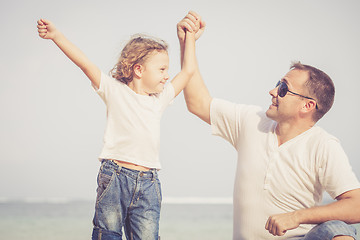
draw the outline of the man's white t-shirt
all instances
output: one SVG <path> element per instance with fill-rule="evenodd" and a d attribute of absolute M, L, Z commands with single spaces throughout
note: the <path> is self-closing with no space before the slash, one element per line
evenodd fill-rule
<path fill-rule="evenodd" d="M 233 238 L 243 240 L 282 239 L 306 234 L 314 225 L 301 225 L 296 229 L 290 230 L 282 237 L 275 237 L 265 230 L 265 225 L 269 216 L 317 206 L 322 202 L 322 192 L 327 191 L 333 199 L 347 191 L 360 188 L 359 183 L 338 140 L 319 127 L 315 126 L 303 133 L 279 146 L 275 132 L 276 122 L 266 117 L 265 112 L 259 107 L 231 103 L 220 99 L 212 99 L 210 114 L 212 133 L 222 137 L 232 144 L 238 152 L 238 157 L 234 191 L 234 215 Z"/>
<path fill-rule="evenodd" d="M 113 159 L 127 162 L 151 168 L 161 169 L 159 157 L 160 139 L 160 120 L 163 112 L 167 106 L 171 103 L 175 96 L 173 85 L 170 83 L 166 85 L 161 93 L 149 96 L 137 94 L 125 84 L 101 72 L 101 80 L 99 89 L 94 88 L 107 106 L 107 122 L 104 137 L 104 145 L 101 153 L 98 159 Z"/>

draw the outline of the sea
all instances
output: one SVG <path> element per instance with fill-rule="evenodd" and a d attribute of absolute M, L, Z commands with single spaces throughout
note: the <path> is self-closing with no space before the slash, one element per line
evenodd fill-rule
<path fill-rule="evenodd" d="M 13 240 L 87 240 L 91 239 L 92 225 L 92 220 L 94 212 L 94 203 L 91 201 L 49 201 L 45 202 L 33 201 L 2 201 L 0 204 L 0 239 Z M 179 202 L 173 201 L 171 202 L 162 204 L 160 227 L 160 235 L 162 240 L 232 240 L 232 207 L 231 203 L 215 202 Z M 360 233 L 360 224 L 354 225 Z"/>
<path fill-rule="evenodd" d="M 87 240 L 91 239 L 92 225 L 92 220 L 94 212 L 94 203 L 90 201 L 45 202 L 19 201 L 6 201 L 0 203 L 0 240 Z M 232 239 L 232 205 L 220 203 L 164 203 L 161 210 L 160 231 L 161 240 L 199 240 L 203 239 L 209 240 Z"/>

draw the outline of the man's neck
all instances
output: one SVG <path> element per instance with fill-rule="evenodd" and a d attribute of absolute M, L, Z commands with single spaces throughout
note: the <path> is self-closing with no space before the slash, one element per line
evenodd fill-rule
<path fill-rule="evenodd" d="M 278 123 L 276 127 L 275 132 L 277 136 L 278 142 L 278 146 L 279 146 L 292 139 L 306 131 L 313 127 L 315 123 L 311 122 L 303 121 L 304 122 L 292 123 Z"/>

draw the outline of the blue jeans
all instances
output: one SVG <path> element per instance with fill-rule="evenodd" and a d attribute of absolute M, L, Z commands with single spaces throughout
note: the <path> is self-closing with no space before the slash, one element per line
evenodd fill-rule
<path fill-rule="evenodd" d="M 162 196 L 160 182 L 156 170 L 152 170 L 145 172 L 133 170 L 118 166 L 117 164 L 109 160 L 103 160 L 99 172 L 97 182 L 98 180 L 97 196 L 95 210 L 95 215 L 93 221 L 94 227 L 93 229 L 92 240 L 118 240 L 122 239 L 123 227 L 127 240 L 158 240 L 160 212 Z"/>
<path fill-rule="evenodd" d="M 312 229 L 304 236 L 289 238 L 292 240 L 330 240 L 334 238 L 336 236 L 350 236 L 354 238 L 356 240 L 356 228 L 351 225 L 349 225 L 344 222 L 336 220 L 331 220 L 333 221 L 328 221 L 323 223 L 316 226 Z"/>

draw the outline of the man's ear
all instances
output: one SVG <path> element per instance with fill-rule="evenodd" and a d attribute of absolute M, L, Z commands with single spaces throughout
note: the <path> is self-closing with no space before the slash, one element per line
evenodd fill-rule
<path fill-rule="evenodd" d="M 142 76 L 143 70 L 144 70 L 143 66 L 139 64 L 135 64 L 133 68 L 134 73 L 134 77 L 139 78 L 143 77 Z"/>
<path fill-rule="evenodd" d="M 316 109 L 316 101 L 309 99 L 311 100 L 307 100 L 305 105 L 303 106 L 302 111 L 305 112 L 309 112 L 315 109 Z"/>

